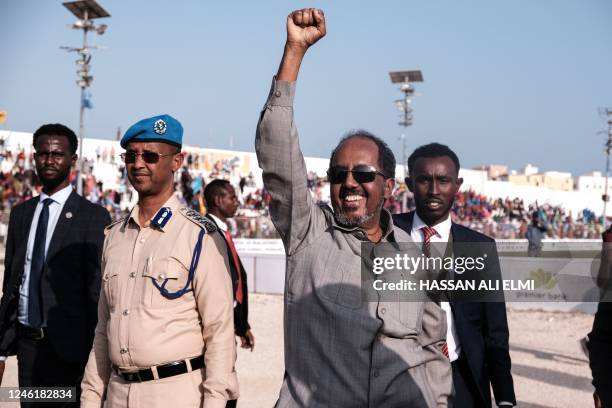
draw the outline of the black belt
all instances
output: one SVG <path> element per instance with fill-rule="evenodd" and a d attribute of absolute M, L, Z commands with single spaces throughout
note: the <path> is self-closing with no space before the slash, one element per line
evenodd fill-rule
<path fill-rule="evenodd" d="M 23 338 L 31 340 L 42 340 L 45 336 L 46 332 L 46 328 L 34 328 L 18 323 L 17 328 L 17 334 L 19 338 Z"/>
<path fill-rule="evenodd" d="M 182 360 L 157 366 L 156 367 L 159 379 L 165 378 L 186 373 L 188 372 L 187 361 L 189 361 L 193 372 L 194 371 L 205 367 L 203 355 L 187 360 Z M 126 381 L 131 382 L 141 382 L 154 380 L 152 368 L 143 369 L 136 371 L 125 371 L 113 364 L 113 368 L 116 373 Z"/>

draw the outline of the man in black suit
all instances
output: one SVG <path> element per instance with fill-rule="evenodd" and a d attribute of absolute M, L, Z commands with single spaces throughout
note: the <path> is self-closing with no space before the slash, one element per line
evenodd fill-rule
<path fill-rule="evenodd" d="M 588 336 L 588 342 L 589 358 L 595 390 L 594 396 L 595 408 L 601 408 L 612 407 L 612 278 L 612 226 L 604 232 L 600 267 L 596 282 L 601 291 L 601 299 L 594 320 L 592 332 Z"/>
<path fill-rule="evenodd" d="M 447 353 L 451 362 L 453 373 L 454 407 L 491 407 L 490 384 L 493 389 L 497 406 L 512 406 L 516 404 L 511 373 L 511 363 L 509 353 L 509 334 L 504 300 L 496 302 L 466 302 L 453 300 L 452 295 L 449 302 L 439 302 L 447 315 Z M 445 247 L 444 252 L 451 248 L 454 258 L 465 256 L 470 246 L 487 252 L 487 266 L 495 271 L 486 271 L 495 275 L 499 275 L 499 265 L 494 240 L 482 234 L 452 222 L 450 216 L 455 196 L 463 181 L 458 175 L 460 166 L 457 155 L 447 146 L 435 143 L 416 148 L 408 160 L 409 176 L 406 180 L 407 186 L 414 195 L 417 211 L 394 215 L 394 224 L 409 233 L 414 241 L 423 243 L 424 251 L 432 243 Z"/>
<path fill-rule="evenodd" d="M 103 208 L 91 203 L 74 192 L 69 182 L 70 171 L 77 159 L 76 151 L 78 142 L 74 132 L 61 124 L 48 124 L 39 128 L 33 135 L 34 155 L 37 174 L 43 186 L 41 195 L 14 207 L 10 216 L 4 266 L 3 294 L 0 304 L 0 356 L 4 357 L 0 365 L 0 376 L 4 371 L 4 358 L 16 354 L 18 361 L 19 387 L 76 387 L 76 401 L 68 406 L 78 406 L 81 379 L 92 344 L 97 318 L 97 306 L 100 287 L 100 262 L 105 226 L 110 223 L 109 213 Z"/>
<path fill-rule="evenodd" d="M 206 216 L 217 226 L 217 230 L 223 235 L 227 246 L 228 256 L 234 293 L 234 317 L 235 333 L 241 340 L 241 347 L 254 349 L 254 338 L 248 322 L 248 297 L 246 272 L 237 253 L 226 221 L 235 215 L 239 205 L 235 190 L 227 180 L 215 179 L 205 186 L 204 195 L 208 212 Z M 236 407 L 236 400 L 229 400 L 226 408 Z"/>

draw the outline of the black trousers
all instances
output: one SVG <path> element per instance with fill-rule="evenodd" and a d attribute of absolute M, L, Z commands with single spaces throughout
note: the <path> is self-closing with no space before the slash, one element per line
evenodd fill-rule
<path fill-rule="evenodd" d="M 20 387 L 72 387 L 77 389 L 72 391 L 72 395 L 75 396 L 75 402 L 65 403 L 21 402 L 21 408 L 58 407 L 80 407 L 81 382 L 86 362 L 79 364 L 68 362 L 58 356 L 47 337 L 40 340 L 35 340 L 20 338 L 18 342 L 17 356 L 18 362 L 18 379 Z"/>
<path fill-rule="evenodd" d="M 237 400 L 228 400 L 226 406 L 226 408 L 236 408 L 237 406 Z"/>
<path fill-rule="evenodd" d="M 464 354 L 460 354 L 458 359 L 451 363 L 452 368 L 453 386 L 453 402 L 452 407 L 459 408 L 483 408 L 488 407 L 483 403 L 483 399 L 470 371 L 467 361 Z"/>

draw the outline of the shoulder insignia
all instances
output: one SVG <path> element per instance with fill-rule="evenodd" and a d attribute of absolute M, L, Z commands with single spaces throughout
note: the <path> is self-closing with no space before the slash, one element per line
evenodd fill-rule
<path fill-rule="evenodd" d="M 180 213 L 191 221 L 198 225 L 200 228 L 204 229 L 207 233 L 211 233 L 217 230 L 217 229 L 213 222 L 212 222 L 198 212 L 188 208 L 184 207 L 180 209 Z"/>
<path fill-rule="evenodd" d="M 110 223 L 109 225 L 105 227 L 104 231 L 105 235 L 109 233 L 111 229 L 120 224 L 122 225 L 125 222 L 126 218 L 127 217 L 123 217 Z"/>

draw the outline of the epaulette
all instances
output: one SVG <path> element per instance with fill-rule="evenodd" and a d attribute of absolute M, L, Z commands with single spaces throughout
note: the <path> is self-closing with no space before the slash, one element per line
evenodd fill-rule
<path fill-rule="evenodd" d="M 217 230 L 217 229 L 213 222 L 212 222 L 203 216 L 198 212 L 189 208 L 183 207 L 178 211 L 185 217 L 196 224 L 201 228 L 205 230 L 207 233 L 211 233 Z"/>
<path fill-rule="evenodd" d="M 122 224 L 124 223 L 127 217 L 123 217 L 123 218 L 117 220 L 105 227 L 104 232 L 105 235 L 109 233 L 111 229 L 117 225 Z"/>

